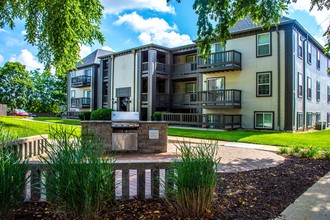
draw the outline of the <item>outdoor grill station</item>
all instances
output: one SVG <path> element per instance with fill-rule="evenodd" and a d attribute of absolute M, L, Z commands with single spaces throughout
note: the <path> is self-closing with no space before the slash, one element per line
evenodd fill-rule
<path fill-rule="evenodd" d="M 154 121 L 140 121 L 140 112 L 132 112 L 112 111 L 112 121 L 82 121 L 82 136 L 88 132 L 91 132 L 103 143 L 106 150 L 118 152 L 135 152 L 154 153 L 167 152 L 167 128 L 168 126 L 166 122 Z"/>

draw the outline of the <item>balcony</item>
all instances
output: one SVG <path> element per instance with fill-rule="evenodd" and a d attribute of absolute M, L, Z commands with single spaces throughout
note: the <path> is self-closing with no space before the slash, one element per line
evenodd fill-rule
<path fill-rule="evenodd" d="M 177 94 L 173 94 L 172 99 L 172 105 L 174 108 L 178 108 L 193 107 L 197 105 L 203 108 L 217 108 L 222 109 L 233 108 L 231 109 L 237 108 L 241 108 L 241 90 L 236 90 L 230 89 L 232 90 L 215 90 L 201 91 L 194 93 Z"/>
<path fill-rule="evenodd" d="M 204 57 L 198 57 L 198 61 L 197 66 L 198 72 L 203 73 L 215 72 L 234 71 L 241 70 L 241 53 L 240 53 L 236 51 L 232 50 L 230 51 L 211 53 L 204 61 Z"/>
<path fill-rule="evenodd" d="M 83 87 L 90 86 L 91 84 L 91 77 L 89 76 L 79 76 L 71 78 L 71 87 L 77 88 L 78 87 Z"/>
<path fill-rule="evenodd" d="M 155 106 L 158 107 L 168 107 L 169 105 L 169 94 L 165 93 L 158 93 L 156 94 L 156 98 L 155 102 L 156 100 Z M 141 99 L 142 105 L 148 105 L 148 93 L 142 93 L 141 95 Z"/>
<path fill-rule="evenodd" d="M 166 75 L 168 75 L 169 71 L 169 65 L 162 63 L 156 62 L 155 66 L 155 70 L 157 74 Z M 143 64 L 142 62 L 142 74 L 148 74 L 149 67 L 149 63 L 148 62 L 144 62 Z"/>
<path fill-rule="evenodd" d="M 91 104 L 90 106 L 91 98 L 72 98 L 71 101 L 71 107 L 74 108 L 90 108 Z"/>
<path fill-rule="evenodd" d="M 173 79 L 180 78 L 184 78 L 197 77 L 197 64 L 196 62 L 192 62 L 190 63 L 178 64 L 174 64 L 173 67 L 173 73 L 172 75 Z"/>

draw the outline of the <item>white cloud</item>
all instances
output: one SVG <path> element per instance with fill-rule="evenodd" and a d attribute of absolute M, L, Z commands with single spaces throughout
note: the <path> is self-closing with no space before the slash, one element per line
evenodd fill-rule
<path fill-rule="evenodd" d="M 22 30 L 21 33 L 21 34 L 25 36 L 27 34 L 26 30 Z"/>
<path fill-rule="evenodd" d="M 82 59 L 88 55 L 91 54 L 92 50 L 91 51 L 91 47 L 85 45 L 81 45 L 80 50 L 80 54 L 79 54 L 81 59 Z"/>
<path fill-rule="evenodd" d="M 147 44 L 152 43 L 159 44 L 164 46 L 173 47 L 193 43 L 188 35 L 178 33 L 178 28 L 175 24 L 171 26 L 163 19 L 157 17 L 145 19 L 141 16 L 134 12 L 133 13 L 120 16 L 118 20 L 113 23 L 116 25 L 121 25 L 126 24 L 135 31 L 139 33 L 139 41 L 143 44 Z"/>
<path fill-rule="evenodd" d="M 0 64 L 2 64 L 4 60 L 4 58 L 0 53 Z"/>
<path fill-rule="evenodd" d="M 42 72 L 44 68 L 44 65 L 38 62 L 37 58 L 28 50 L 26 49 L 22 49 L 20 55 L 18 56 L 14 55 L 10 57 L 10 62 L 19 62 L 26 66 L 26 69 L 29 71 L 37 69 L 40 69 Z"/>
<path fill-rule="evenodd" d="M 130 10 L 147 9 L 159 12 L 162 12 L 174 14 L 175 10 L 173 6 L 168 4 L 166 0 L 101 0 L 102 5 L 104 6 L 104 10 L 106 14 L 119 14 L 125 10 Z"/>
<path fill-rule="evenodd" d="M 329 11 L 325 9 L 324 7 L 322 11 L 318 11 L 317 8 L 317 6 L 314 7 L 312 11 L 309 11 L 311 4 L 310 5 L 311 1 L 309 0 L 298 0 L 297 3 L 292 3 L 290 7 L 290 11 L 300 10 L 308 12 L 311 16 L 315 17 L 317 23 L 321 28 L 324 33 L 326 31 L 329 24 L 329 21 L 330 15 Z"/>
<path fill-rule="evenodd" d="M 116 51 L 111 48 L 112 47 L 107 46 L 103 46 L 101 49 L 114 52 Z"/>
<path fill-rule="evenodd" d="M 323 37 L 318 36 L 314 35 L 313 36 L 323 47 L 326 43 L 326 39 Z"/>
<path fill-rule="evenodd" d="M 4 29 L 0 28 L 0 32 L 8 33 L 8 31 Z"/>

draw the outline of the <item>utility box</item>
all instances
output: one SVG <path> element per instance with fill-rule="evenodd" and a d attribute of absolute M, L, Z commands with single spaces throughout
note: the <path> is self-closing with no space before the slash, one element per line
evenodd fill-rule
<path fill-rule="evenodd" d="M 319 130 L 325 130 L 327 127 L 327 122 L 325 121 L 318 121 L 316 124 L 316 129 Z"/>
<path fill-rule="evenodd" d="M 6 116 L 7 114 L 7 105 L 3 104 L 0 104 L 0 116 Z"/>

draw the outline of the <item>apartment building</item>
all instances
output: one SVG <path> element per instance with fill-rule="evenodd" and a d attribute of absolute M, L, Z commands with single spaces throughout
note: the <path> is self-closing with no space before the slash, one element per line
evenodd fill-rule
<path fill-rule="evenodd" d="M 120 111 L 139 111 L 142 120 L 151 120 L 153 113 L 157 111 L 166 112 L 162 114 L 162 119 L 174 124 L 215 128 L 236 128 L 297 131 L 311 128 L 319 121 L 330 123 L 330 74 L 326 71 L 330 66 L 330 55 L 323 55 L 323 48 L 297 21 L 286 17 L 282 18 L 279 25 L 263 31 L 258 25 L 254 25 L 251 19 L 247 17 L 236 25 L 231 32 L 232 36 L 223 47 L 216 42 L 211 45 L 211 54 L 205 58 L 198 55 L 198 49 L 196 44 L 186 45 L 175 48 L 169 48 L 153 44 L 138 47 L 118 52 L 96 51 L 82 60 L 84 64 L 77 64 L 77 71 L 69 71 L 68 84 L 68 110 L 71 115 L 80 111 L 91 111 L 97 108 L 110 108 Z M 85 86 L 75 83 L 78 77 L 84 78 L 89 77 L 90 85 Z M 85 98 L 89 98 L 89 106 L 84 104 Z"/>

